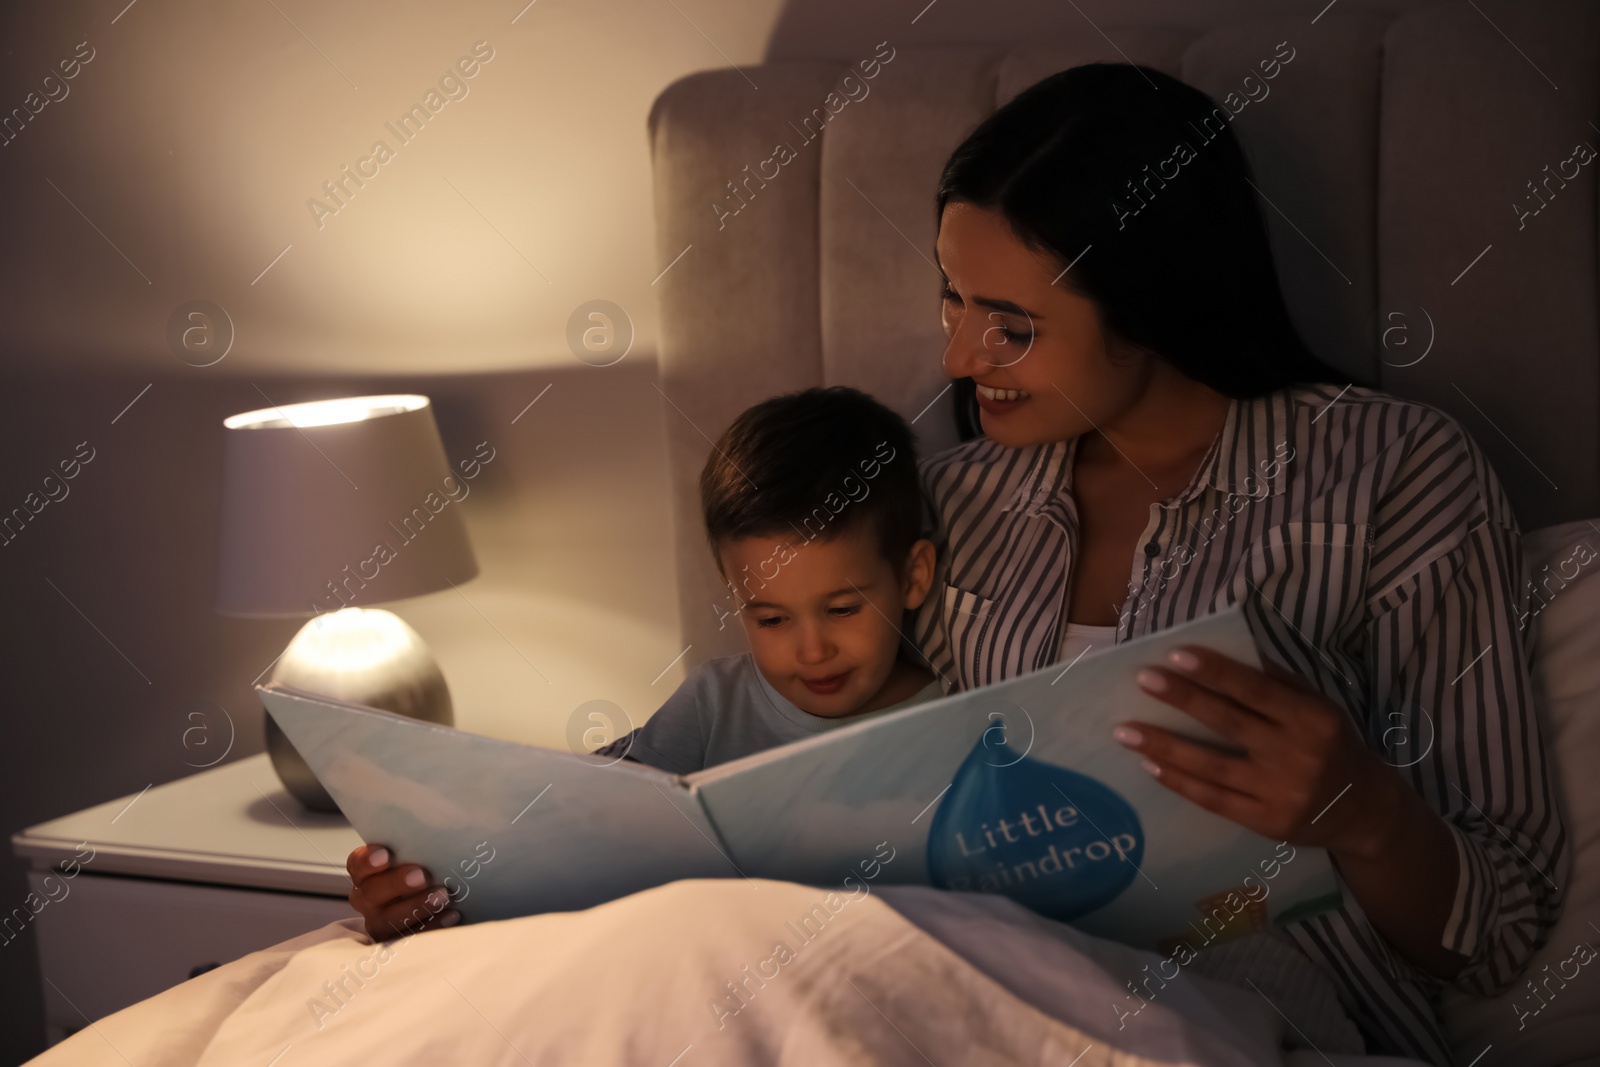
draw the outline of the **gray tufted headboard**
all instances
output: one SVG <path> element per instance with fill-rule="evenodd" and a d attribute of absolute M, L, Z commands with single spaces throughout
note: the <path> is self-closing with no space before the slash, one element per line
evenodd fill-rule
<path fill-rule="evenodd" d="M 895 48 L 892 41 L 862 55 L 866 68 L 834 62 L 781 63 L 691 75 L 666 89 L 651 112 L 661 311 L 660 367 L 667 422 L 681 610 L 690 663 L 744 649 L 738 627 L 717 623 L 726 597 L 702 537 L 696 478 L 713 441 L 744 407 L 775 393 L 836 382 L 869 391 L 914 422 L 924 456 L 956 442 L 937 306 L 939 277 L 932 261 L 934 184 L 948 152 L 995 106 L 1051 72 L 1087 62 L 1129 60 L 1163 70 L 1202 89 L 1227 107 L 1252 163 L 1290 311 L 1312 349 L 1324 359 L 1392 392 L 1424 400 L 1454 415 L 1485 447 L 1517 507 L 1523 529 L 1600 513 L 1600 336 L 1597 332 L 1596 169 L 1575 146 L 1600 147 L 1600 9 L 1584 3 L 1543 3 L 1489 17 L 1473 5 L 1447 3 L 1391 18 L 1332 5 L 1319 15 L 1217 26 L 1200 34 L 1122 26 L 1011 51 Z"/>

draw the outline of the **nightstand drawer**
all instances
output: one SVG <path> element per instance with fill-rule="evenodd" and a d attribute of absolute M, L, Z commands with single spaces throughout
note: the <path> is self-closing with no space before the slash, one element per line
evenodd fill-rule
<path fill-rule="evenodd" d="M 52 876 L 51 885 L 59 898 L 62 883 L 70 887 L 70 894 L 47 904 L 33 919 L 43 975 L 46 1016 L 52 1043 L 87 1025 L 84 1016 L 95 1020 L 188 979 L 197 967 L 223 963 L 355 914 L 345 899 L 90 874 L 86 871 L 68 881 Z M 30 888 L 42 898 L 47 897 L 43 871 L 29 873 Z"/>

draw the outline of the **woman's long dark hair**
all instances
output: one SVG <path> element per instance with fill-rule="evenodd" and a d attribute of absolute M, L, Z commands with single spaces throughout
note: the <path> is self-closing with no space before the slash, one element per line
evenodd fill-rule
<path fill-rule="evenodd" d="M 989 116 L 953 153 L 941 174 L 937 210 L 956 200 L 999 211 L 1025 243 L 1073 266 L 1063 282 L 1094 301 L 1108 329 L 1164 359 L 1189 377 L 1233 398 L 1260 396 L 1296 382 L 1350 383 L 1351 378 L 1313 355 L 1289 320 L 1247 161 L 1231 127 L 1232 114 L 1200 91 L 1154 69 L 1127 64 L 1096 63 L 1065 70 L 1037 83 Z M 957 427 L 964 441 L 980 433 L 972 379 L 960 379 L 956 389 Z"/>

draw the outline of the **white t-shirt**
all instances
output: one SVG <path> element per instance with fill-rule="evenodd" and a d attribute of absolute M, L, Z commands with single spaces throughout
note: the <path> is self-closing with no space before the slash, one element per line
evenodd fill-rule
<path fill-rule="evenodd" d="M 685 774 L 763 750 L 788 743 L 944 695 L 937 679 L 903 702 L 863 715 L 824 717 L 807 713 L 778 693 L 756 668 L 752 654 L 748 653 L 713 659 L 694 667 L 681 685 L 641 728 L 601 749 L 597 754 L 624 755 L 672 773 Z"/>
<path fill-rule="evenodd" d="M 1114 625 L 1090 625 L 1067 622 L 1056 659 L 1059 663 L 1070 664 L 1081 654 L 1086 652 L 1103 651 L 1113 646 L 1118 627 Z"/>

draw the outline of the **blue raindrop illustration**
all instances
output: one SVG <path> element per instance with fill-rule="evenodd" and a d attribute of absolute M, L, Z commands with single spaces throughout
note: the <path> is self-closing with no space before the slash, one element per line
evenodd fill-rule
<path fill-rule="evenodd" d="M 991 728 L 975 745 L 958 770 L 935 815 L 928 838 L 928 866 L 932 883 L 939 888 L 1002 894 L 1051 919 L 1068 921 L 1109 903 L 1133 882 L 1143 857 L 1144 833 L 1134 808 L 1115 791 L 1092 777 L 1011 751 L 1002 740 L 990 739 Z"/>

